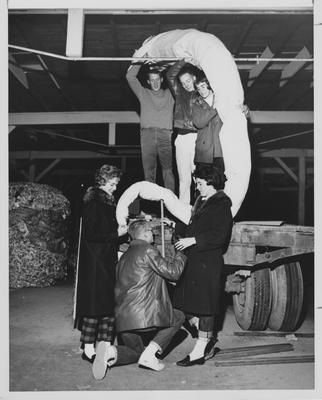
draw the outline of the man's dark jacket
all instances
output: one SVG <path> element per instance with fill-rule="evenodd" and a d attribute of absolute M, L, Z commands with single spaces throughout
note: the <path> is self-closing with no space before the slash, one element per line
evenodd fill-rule
<path fill-rule="evenodd" d="M 119 261 L 117 266 L 116 275 L 115 298 L 116 302 L 115 314 L 116 320 L 116 329 L 118 332 L 156 327 L 166 327 L 175 323 L 173 309 L 167 288 L 166 280 L 174 281 L 179 278 L 183 270 L 186 258 L 182 253 L 178 252 L 172 257 L 163 258 L 158 250 L 147 242 L 138 239 L 131 242 L 129 248 L 123 255 Z"/>

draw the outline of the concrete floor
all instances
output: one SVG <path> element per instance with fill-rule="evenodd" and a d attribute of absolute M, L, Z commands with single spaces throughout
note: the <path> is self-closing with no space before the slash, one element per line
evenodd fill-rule
<path fill-rule="evenodd" d="M 73 289 L 71 284 L 65 282 L 49 288 L 26 288 L 24 289 L 10 290 L 10 392 L 59 391 L 98 391 L 195 390 L 266 390 L 270 389 L 305 390 L 314 390 L 314 363 L 221 367 L 216 367 L 213 358 L 204 365 L 187 368 L 177 367 L 174 362 L 184 357 L 194 345 L 190 335 L 165 358 L 166 369 L 159 373 L 140 369 L 135 365 L 118 367 L 110 369 L 103 381 L 95 381 L 92 376 L 90 364 L 81 360 L 79 346 L 79 332 L 72 327 L 72 303 Z M 286 337 L 242 337 L 234 335 L 234 332 L 241 331 L 235 320 L 231 304 L 228 305 L 224 316 L 223 327 L 220 333 L 218 346 L 223 349 L 231 347 L 281 343 L 287 342 Z M 312 292 L 308 286 L 305 294 L 309 298 L 307 311 L 303 322 L 298 332 L 312 333 L 314 330 Z M 299 338 L 295 341 L 288 341 L 294 345 L 293 355 L 314 354 L 314 338 Z M 283 353 L 279 355 L 290 355 L 290 353 Z"/>

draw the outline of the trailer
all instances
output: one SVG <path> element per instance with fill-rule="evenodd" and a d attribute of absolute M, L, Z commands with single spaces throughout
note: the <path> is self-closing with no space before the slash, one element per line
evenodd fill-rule
<path fill-rule="evenodd" d="M 232 294 L 235 317 L 240 327 L 244 330 L 260 331 L 269 328 L 274 331 L 290 332 L 295 330 L 299 322 L 303 304 L 303 277 L 300 263 L 303 255 L 314 252 L 314 227 L 291 225 L 278 221 L 248 221 L 234 223 L 230 242 L 224 257 L 226 274 L 225 291 Z M 163 240 L 166 252 L 174 252 L 171 237 L 171 227 L 165 227 L 163 234 Z M 152 221 L 155 228 L 156 243 L 161 249 L 161 239 L 160 218 Z"/>

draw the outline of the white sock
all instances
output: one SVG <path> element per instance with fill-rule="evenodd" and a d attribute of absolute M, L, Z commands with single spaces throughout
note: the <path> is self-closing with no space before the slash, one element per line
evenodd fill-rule
<path fill-rule="evenodd" d="M 192 361 L 196 359 L 198 359 L 204 356 L 204 352 L 207 344 L 209 342 L 209 338 L 198 338 L 193 349 L 189 355 L 190 357 L 190 361 Z"/>
<path fill-rule="evenodd" d="M 85 343 L 84 347 L 84 351 L 87 357 L 92 358 L 92 356 L 96 354 L 95 352 L 94 343 Z"/>
<path fill-rule="evenodd" d="M 194 325 L 198 330 L 199 324 L 199 318 L 197 317 L 192 317 L 189 321 L 190 325 Z"/>

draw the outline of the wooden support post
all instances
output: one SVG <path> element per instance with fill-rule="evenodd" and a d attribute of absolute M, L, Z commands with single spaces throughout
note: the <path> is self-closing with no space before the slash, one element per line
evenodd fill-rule
<path fill-rule="evenodd" d="M 36 171 L 36 167 L 35 160 L 31 160 L 32 163 L 31 164 L 29 167 L 29 180 L 30 182 L 34 182 L 35 180 Z"/>
<path fill-rule="evenodd" d="M 121 160 L 121 169 L 123 172 L 124 174 L 126 171 L 126 157 L 122 157 Z"/>
<path fill-rule="evenodd" d="M 83 52 L 83 46 L 84 24 L 84 9 L 69 9 L 68 12 L 67 35 L 66 46 L 66 56 L 73 57 L 81 57 Z"/>
<path fill-rule="evenodd" d="M 298 193 L 298 222 L 301 226 L 305 224 L 305 199 L 306 177 L 306 163 L 305 156 L 300 156 L 299 159 L 299 166 Z"/>
<path fill-rule="evenodd" d="M 109 127 L 108 144 L 111 145 L 115 145 L 116 143 L 116 124 L 114 123 L 109 123 Z"/>

